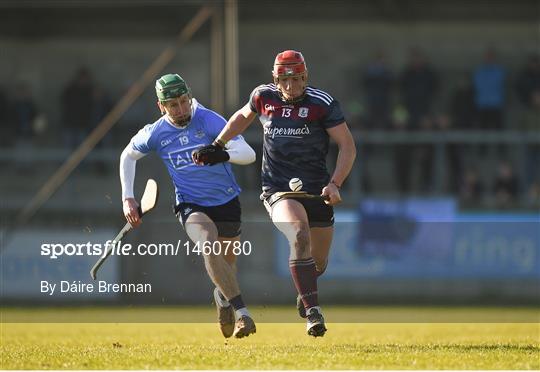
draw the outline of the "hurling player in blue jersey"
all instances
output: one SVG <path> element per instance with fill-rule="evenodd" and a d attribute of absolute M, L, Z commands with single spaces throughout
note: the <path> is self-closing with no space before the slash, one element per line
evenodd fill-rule
<path fill-rule="evenodd" d="M 273 68 L 273 84 L 262 85 L 254 89 L 247 104 L 232 116 L 213 144 L 195 152 L 195 159 L 203 163 L 217 161 L 216 157 L 212 155 L 228 145 L 229 141 L 243 132 L 258 115 L 264 129 L 262 172 L 262 199 L 276 227 L 287 237 L 290 247 L 289 267 L 298 293 L 297 304 L 300 316 L 307 318 L 307 333 L 313 337 L 324 336 L 326 329 L 318 299 L 317 279 L 326 269 L 333 233 L 333 206 L 341 201 L 339 190 L 351 170 L 356 154 L 355 144 L 338 103 L 328 93 L 307 85 L 307 70 L 304 58 L 300 52 L 289 50 L 277 54 Z M 329 200 L 282 198 L 275 193 L 289 191 L 289 181 L 293 178 L 300 178 L 303 183 L 303 191 L 313 194 L 326 196 Z M 330 138 L 338 144 L 339 152 L 334 172 L 331 176 L 326 167 L 326 159 Z"/>
<path fill-rule="evenodd" d="M 248 164 L 255 161 L 255 153 L 240 135 L 233 138 L 226 147 L 213 154 L 220 163 L 213 166 L 200 167 L 193 163 L 192 152 L 197 149 L 213 142 L 226 124 L 225 119 L 216 113 L 204 107 L 193 98 L 189 88 L 183 79 L 177 74 L 166 74 L 156 81 L 157 103 L 162 115 L 157 121 L 142 128 L 132 139 L 121 155 L 120 162 L 120 175 L 122 187 L 123 209 L 127 221 L 136 227 L 142 222 L 137 211 L 138 205 L 133 196 L 133 185 L 137 160 L 151 152 L 156 152 L 166 166 L 174 185 L 176 197 L 176 214 L 191 240 L 203 246 L 205 242 L 210 242 L 213 248 L 215 242 L 236 241 L 240 239 L 241 210 L 238 196 L 241 190 L 235 179 L 229 162 L 239 164 Z M 227 255 L 205 254 L 204 259 L 207 272 L 215 286 L 214 297 L 218 311 L 220 328 L 224 336 L 240 338 L 256 332 L 256 327 L 242 299 L 236 276 L 235 256 L 230 249 Z M 227 244 L 221 244 L 223 254 Z"/>

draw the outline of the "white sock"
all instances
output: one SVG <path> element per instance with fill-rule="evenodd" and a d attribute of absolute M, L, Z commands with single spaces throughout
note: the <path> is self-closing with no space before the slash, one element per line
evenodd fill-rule
<path fill-rule="evenodd" d="M 235 315 L 237 320 L 238 319 L 242 316 L 246 316 L 251 317 L 251 316 L 247 308 L 245 307 L 242 308 L 237 310 L 235 310 Z"/>
<path fill-rule="evenodd" d="M 320 307 L 318 306 L 313 306 L 315 307 L 311 307 L 306 310 L 306 314 L 308 315 L 311 314 L 312 309 L 314 309 L 318 311 L 320 315 L 321 314 L 322 316 L 322 312 Z"/>

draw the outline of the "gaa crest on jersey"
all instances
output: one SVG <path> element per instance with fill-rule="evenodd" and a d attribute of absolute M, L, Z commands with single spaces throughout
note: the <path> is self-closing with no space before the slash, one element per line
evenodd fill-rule
<path fill-rule="evenodd" d="M 160 146 L 164 146 L 163 147 L 168 145 L 172 143 L 174 141 L 171 139 L 164 139 L 166 140 L 162 140 L 160 144 L 162 145 Z"/>
<path fill-rule="evenodd" d="M 309 109 L 306 107 L 300 107 L 299 110 L 298 116 L 304 118 L 306 118 L 308 115 Z"/>
<path fill-rule="evenodd" d="M 264 107 L 265 110 L 270 112 L 271 111 L 275 111 L 275 106 L 274 106 L 270 104 L 265 104 Z"/>
<path fill-rule="evenodd" d="M 205 135 L 204 131 L 199 129 L 195 133 L 195 137 L 198 139 L 200 139 L 204 137 Z"/>

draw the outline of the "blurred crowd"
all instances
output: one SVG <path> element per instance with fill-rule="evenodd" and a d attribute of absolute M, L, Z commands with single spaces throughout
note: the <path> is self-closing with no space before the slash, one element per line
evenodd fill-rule
<path fill-rule="evenodd" d="M 540 125 L 533 114 L 538 111 L 540 89 L 540 56 L 536 54 L 530 55 L 525 64 L 517 73 L 515 81 L 509 81 L 507 69 L 499 62 L 496 50 L 490 47 L 485 51 L 482 63 L 475 67 L 471 74 L 464 74 L 455 85 L 454 89 L 449 95 L 447 103 L 443 103 L 443 111 L 437 115 L 434 108 L 436 102 L 440 100 L 441 80 L 438 72 L 420 48 L 410 48 L 408 62 L 399 73 L 394 72 L 389 65 L 384 51 L 377 51 L 372 59 L 363 71 L 361 84 L 364 98 L 365 109 L 358 121 L 360 126 L 367 130 L 421 130 L 442 129 L 477 130 L 498 130 L 505 129 L 505 112 L 510 94 L 514 93 L 522 105 L 529 110 L 531 114 L 520 123 L 507 129 L 520 130 L 540 130 Z"/>
<path fill-rule="evenodd" d="M 514 72 L 515 79 L 511 80 L 509 72 L 498 60 L 497 51 L 493 48 L 487 48 L 484 54 L 483 61 L 468 74 L 462 75 L 457 82 L 452 82 L 453 88 L 445 97 L 441 97 L 441 77 L 424 52 L 418 48 L 411 48 L 406 65 L 398 73 L 392 70 L 384 51 L 377 51 L 363 71 L 360 82 L 364 103 L 352 121 L 355 127 L 367 131 L 391 131 L 399 133 L 417 131 L 439 133 L 450 130 L 469 131 L 495 131 L 510 130 L 540 133 L 540 55 L 534 54 L 529 56 L 520 70 Z M 451 193 L 459 195 L 463 204 L 473 206 L 480 203 L 489 194 L 493 195 L 497 207 L 512 207 L 524 192 L 532 205 L 540 206 L 540 145 L 526 145 L 524 149 L 525 164 L 523 177 L 516 177 L 516 166 L 503 146 L 497 146 L 498 164 L 493 184 L 485 185 L 477 168 L 488 146 L 482 145 L 473 146 L 452 143 L 445 147 L 448 189 Z M 432 189 L 435 154 L 435 147 L 431 144 L 398 144 L 393 147 L 393 157 L 394 175 L 398 191 L 406 195 L 417 190 L 412 189 L 413 166 L 418 166 L 419 191 L 426 194 Z M 519 113 L 507 124 L 506 119 L 509 100 L 515 97 L 519 103 Z M 367 162 L 376 145 L 365 145 L 361 151 Z M 363 172 L 363 188 L 372 193 L 370 175 Z M 471 150 L 478 160 L 463 155 Z"/>
<path fill-rule="evenodd" d="M 370 62 L 362 68 L 360 86 L 355 88 L 362 101 L 362 110 L 348 110 L 348 122 L 354 132 L 389 131 L 400 133 L 423 131 L 438 133 L 451 130 L 501 131 L 508 130 L 540 132 L 540 56 L 536 54 L 528 56 L 519 71 L 509 71 L 500 63 L 495 49 L 487 48 L 481 63 L 452 83 L 452 89 L 443 89 L 441 77 L 424 52 L 418 48 L 411 48 L 406 63 L 399 72 L 393 70 L 384 51 L 377 51 Z M 533 205 L 540 206 L 540 144 L 524 145 L 524 166 L 518 168 L 502 145 L 497 148 L 498 163 L 493 182 L 485 184 L 485 178 L 479 170 L 487 145 L 445 144 L 448 192 L 459 196 L 463 204 L 473 206 L 488 197 L 494 198 L 497 207 L 512 207 L 519 198 L 526 198 Z M 61 109 L 61 123 L 56 123 L 55 128 L 60 128 L 62 135 L 56 139 L 66 148 L 74 148 L 84 140 L 112 108 L 114 102 L 105 89 L 98 83 L 89 69 L 81 66 L 66 84 L 57 99 Z M 0 120 L 2 131 L 0 146 L 4 148 L 35 146 L 40 136 L 47 135 L 48 119 L 37 103 L 29 85 L 24 82 L 14 85 L 13 93 L 7 94 L 6 87 L 0 87 Z M 395 144 L 391 149 L 396 192 L 403 194 L 428 194 L 433 191 L 435 144 L 429 142 L 420 144 Z M 362 145 L 360 155 L 362 162 L 369 162 L 371 154 L 377 151 L 377 145 Z M 375 193 L 369 174 L 362 166 L 362 187 L 366 193 Z M 520 110 L 508 120 L 507 111 L 509 99 L 517 100 Z M 107 135 L 98 146 L 114 146 Z M 479 161 L 471 161 L 471 151 Z M 442 89 L 448 94 L 441 94 Z"/>
<path fill-rule="evenodd" d="M 62 145 L 68 148 L 74 148 L 82 142 L 88 135 L 101 121 L 112 108 L 112 102 L 105 90 L 95 81 L 90 70 L 85 67 L 81 67 L 68 82 L 58 98 L 61 109 L 61 137 Z M 46 130 L 50 127 L 45 113 L 36 102 L 34 95 L 27 83 L 19 83 L 15 85 L 13 94 L 8 94 L 0 88 L 0 121 L 2 125 L 2 140 L 1 145 L 5 147 L 14 146 L 32 146 L 39 142 L 36 137 L 47 136 Z"/>

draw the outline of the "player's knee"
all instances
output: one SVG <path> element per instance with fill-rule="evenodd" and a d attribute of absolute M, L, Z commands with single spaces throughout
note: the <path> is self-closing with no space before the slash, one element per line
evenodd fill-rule
<path fill-rule="evenodd" d="M 224 260 L 235 270 L 236 270 L 236 260 L 237 256 L 232 253 L 231 254 L 223 255 Z"/>
<path fill-rule="evenodd" d="M 225 259 L 220 255 L 215 253 L 210 250 L 202 253 L 205 261 L 214 262 L 220 260 L 220 261 Z"/>
<path fill-rule="evenodd" d="M 294 240 L 291 245 L 295 252 L 297 257 L 301 257 L 309 255 L 310 249 L 310 237 L 309 230 L 301 227 L 295 230 L 294 236 Z"/>
<path fill-rule="evenodd" d="M 185 226 L 186 227 L 186 231 L 191 240 L 195 242 L 200 242 L 200 244 L 204 244 L 206 242 L 214 242 L 217 238 L 217 230 L 214 224 L 212 222 L 188 221 Z"/>
<path fill-rule="evenodd" d="M 220 265 L 224 260 L 221 256 L 213 254 L 214 253 L 211 253 L 207 254 L 203 254 L 204 263 L 207 270 L 212 270 Z"/>
<path fill-rule="evenodd" d="M 216 234 L 209 230 L 203 229 L 198 229 L 194 228 L 190 227 L 192 228 L 187 229 L 187 234 L 192 241 L 195 242 L 201 248 L 216 240 Z"/>

